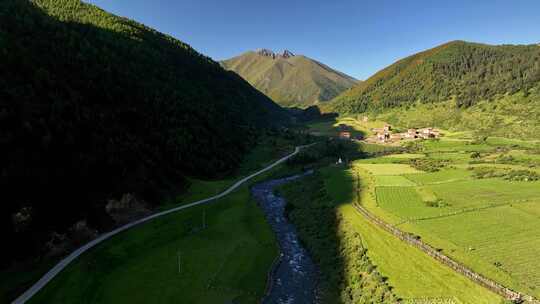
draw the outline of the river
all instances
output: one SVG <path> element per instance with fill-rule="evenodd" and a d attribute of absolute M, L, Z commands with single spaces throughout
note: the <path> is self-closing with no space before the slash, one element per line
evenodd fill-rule
<path fill-rule="evenodd" d="M 289 304 L 300 303 L 305 304 L 316 303 L 317 293 L 317 281 L 318 275 L 317 268 L 306 250 L 302 245 L 299 240 L 295 226 L 288 221 L 285 215 L 285 208 L 286 202 L 284 198 L 274 194 L 274 190 L 276 187 L 300 178 L 311 172 L 305 173 L 307 174 L 272 180 L 257 184 L 251 190 L 252 195 L 264 212 L 267 220 L 276 235 L 280 250 L 280 257 L 279 262 L 275 264 L 272 273 L 269 291 L 263 300 L 263 303 L 282 304 Z"/>

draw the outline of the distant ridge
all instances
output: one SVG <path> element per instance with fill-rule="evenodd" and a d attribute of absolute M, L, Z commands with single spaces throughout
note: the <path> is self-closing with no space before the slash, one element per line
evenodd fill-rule
<path fill-rule="evenodd" d="M 475 104 L 484 99 L 489 99 L 502 94 L 513 94 L 519 91 L 526 92 L 540 83 L 540 49 L 538 44 L 524 45 L 502 45 L 498 46 L 460 41 L 453 41 L 434 48 L 421 52 L 400 60 L 378 72 L 368 79 L 337 97 L 329 106 L 329 110 L 337 111 L 341 113 L 356 113 L 408 105 L 418 102 L 423 103 L 429 103 L 445 101 L 455 99 L 457 105 L 461 107 L 467 107 Z"/>
<path fill-rule="evenodd" d="M 237 73 L 255 87 L 278 103 L 283 106 L 304 108 L 326 102 L 358 83 L 357 79 L 335 70 L 317 61 L 302 55 L 298 55 L 288 50 L 277 52 L 265 48 L 254 51 L 250 51 L 238 56 L 221 62 L 222 66 Z"/>

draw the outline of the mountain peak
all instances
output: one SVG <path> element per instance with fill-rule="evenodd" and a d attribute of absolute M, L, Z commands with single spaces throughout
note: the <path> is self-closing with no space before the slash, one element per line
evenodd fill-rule
<path fill-rule="evenodd" d="M 255 52 L 258 54 L 262 56 L 271 57 L 275 57 L 276 55 L 272 50 L 266 49 L 262 48 L 264 49 L 259 49 Z"/>
<path fill-rule="evenodd" d="M 296 56 L 295 55 L 295 54 L 288 50 L 284 50 L 282 55 L 280 55 L 284 58 L 288 58 Z"/>
<path fill-rule="evenodd" d="M 268 49 L 262 48 L 263 49 L 258 49 L 256 52 L 258 55 L 268 57 L 272 57 L 273 59 L 280 58 L 285 58 L 285 59 L 296 56 L 295 55 L 295 54 L 288 50 L 284 50 L 280 55 L 280 53 L 276 53 L 273 51 Z"/>
<path fill-rule="evenodd" d="M 306 56 L 296 55 L 289 50 L 275 52 L 268 49 L 258 49 L 221 62 L 222 66 L 227 69 L 235 72 L 245 79 L 253 86 L 283 106 L 294 106 L 304 108 L 328 101 L 357 83 L 355 79 L 331 68 Z"/>

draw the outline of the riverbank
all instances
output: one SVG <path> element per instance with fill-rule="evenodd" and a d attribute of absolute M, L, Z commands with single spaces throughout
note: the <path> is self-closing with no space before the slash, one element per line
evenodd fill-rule
<path fill-rule="evenodd" d="M 299 240 L 296 229 L 286 218 L 286 202 L 284 198 L 274 193 L 274 189 L 282 185 L 304 177 L 312 172 L 285 178 L 271 180 L 256 185 L 251 188 L 251 194 L 265 214 L 266 219 L 272 230 L 275 233 L 277 242 L 280 249 L 280 255 L 278 261 L 274 264 L 269 277 L 270 280 L 267 292 L 261 303 L 316 303 L 317 285 L 317 269 L 310 256 Z"/>

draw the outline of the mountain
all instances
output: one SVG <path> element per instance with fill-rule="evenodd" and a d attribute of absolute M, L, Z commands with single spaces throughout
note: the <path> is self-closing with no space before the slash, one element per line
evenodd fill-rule
<path fill-rule="evenodd" d="M 120 200 L 126 193 L 150 204 L 158 204 L 172 191 L 186 188 L 186 176 L 215 177 L 235 170 L 246 152 L 254 144 L 259 128 L 288 122 L 289 114 L 233 72 L 226 71 L 217 63 L 193 50 L 189 45 L 128 19 L 115 16 L 96 7 L 77 0 L 5 0 L 0 2 L 0 80 L 0 147 L 1 233 L 10 247 L 2 251 L 2 264 L 45 252 L 45 243 L 52 244 L 79 229 L 74 224 L 81 221 L 98 230 L 109 229 L 113 223 L 104 208 L 109 200 Z"/>
<path fill-rule="evenodd" d="M 304 108 L 330 100 L 357 83 L 356 79 L 335 70 L 321 63 L 302 55 L 296 55 L 286 49 L 282 54 L 277 54 L 270 50 L 263 49 L 256 51 L 250 51 L 239 56 L 220 62 L 224 67 L 237 73 L 259 90 L 281 105 L 289 107 L 294 106 Z"/>
<path fill-rule="evenodd" d="M 497 46 L 459 41 L 453 41 L 403 59 L 378 72 L 367 80 L 359 84 L 335 98 L 326 110 L 342 113 L 359 113 L 412 105 L 417 103 L 427 104 L 453 100 L 456 106 L 461 108 L 473 106 L 483 100 L 490 100 L 499 98 L 505 94 L 514 94 L 520 91 L 527 95 L 531 89 L 538 85 L 540 78 L 540 47 L 536 45 L 503 45 Z"/>

